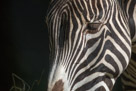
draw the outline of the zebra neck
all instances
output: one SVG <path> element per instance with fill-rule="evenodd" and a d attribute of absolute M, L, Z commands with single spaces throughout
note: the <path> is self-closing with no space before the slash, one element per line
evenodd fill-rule
<path fill-rule="evenodd" d="M 124 12 L 125 12 L 128 19 L 130 31 L 131 37 L 133 44 L 136 44 L 136 0 L 122 0 L 122 4 L 123 2 L 122 6 L 124 10 Z"/>

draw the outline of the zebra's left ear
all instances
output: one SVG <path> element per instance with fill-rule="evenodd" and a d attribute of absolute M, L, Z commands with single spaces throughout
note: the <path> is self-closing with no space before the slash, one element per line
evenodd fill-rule
<path fill-rule="evenodd" d="M 88 31 L 87 32 L 91 34 L 97 33 L 99 31 L 98 28 L 100 27 L 101 23 L 88 23 L 86 27 L 86 28 Z"/>

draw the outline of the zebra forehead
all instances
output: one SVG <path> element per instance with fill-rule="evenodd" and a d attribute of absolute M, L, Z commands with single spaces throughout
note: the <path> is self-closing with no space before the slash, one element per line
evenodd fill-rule
<path fill-rule="evenodd" d="M 47 14 L 47 18 L 53 16 L 57 15 L 57 16 L 61 17 L 61 15 L 63 12 L 72 13 L 70 14 L 77 13 L 75 14 L 80 13 L 80 15 L 83 15 L 84 17 L 88 15 L 86 14 L 89 14 L 90 18 L 94 16 L 105 15 L 108 11 L 111 6 L 112 1 L 111 3 L 110 1 L 112 0 L 63 0 L 65 1 L 61 0 L 56 0 L 52 1 L 48 10 Z"/>

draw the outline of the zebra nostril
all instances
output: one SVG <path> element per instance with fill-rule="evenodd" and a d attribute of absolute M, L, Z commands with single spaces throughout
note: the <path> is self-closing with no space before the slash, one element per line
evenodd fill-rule
<path fill-rule="evenodd" d="M 88 23 L 87 26 L 86 30 L 87 29 L 88 30 L 87 33 L 89 33 L 93 34 L 98 32 L 99 30 L 98 29 L 101 23 Z"/>
<path fill-rule="evenodd" d="M 63 83 L 62 79 L 59 80 L 55 83 L 53 88 L 52 91 L 64 91 L 63 85 L 64 87 L 64 81 Z"/>

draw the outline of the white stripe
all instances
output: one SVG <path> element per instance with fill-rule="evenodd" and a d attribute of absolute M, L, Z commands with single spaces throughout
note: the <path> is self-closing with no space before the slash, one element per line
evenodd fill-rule
<path fill-rule="evenodd" d="M 86 77 L 82 80 L 75 84 L 72 90 L 73 91 L 77 90 L 76 89 L 89 82 L 96 78 L 98 78 L 100 76 L 104 76 L 106 74 L 102 72 L 97 72 L 93 74 L 92 74 L 87 77 Z M 102 86 L 104 84 L 99 84 Z M 93 91 L 95 90 L 90 90 Z"/>
<path fill-rule="evenodd" d="M 98 88 L 100 87 L 104 87 L 106 91 L 110 91 L 107 85 L 104 81 L 102 81 L 98 83 L 90 89 L 86 91 L 94 91 Z"/>
<path fill-rule="evenodd" d="M 84 57 L 82 58 L 80 63 L 76 65 L 75 69 L 74 67 L 73 75 L 70 77 L 72 78 L 75 73 L 76 70 L 78 66 L 82 64 L 82 61 L 83 63 L 85 59 L 86 60 L 91 53 L 96 49 L 100 41 L 100 38 L 90 49 L 89 47 Z M 90 65 L 88 65 L 88 66 L 83 68 L 78 71 L 74 77 L 73 82 L 75 78 L 83 72 L 86 71 L 84 70 L 90 67 Z"/>
<path fill-rule="evenodd" d="M 135 4 L 133 15 L 134 22 L 135 30 L 134 29 L 135 33 L 135 34 L 132 40 L 133 42 L 136 41 L 136 6 Z"/>

